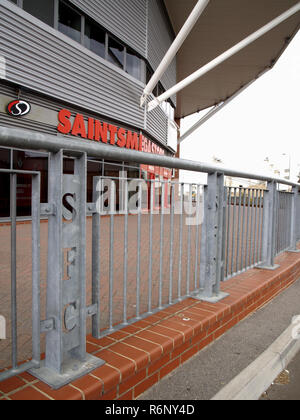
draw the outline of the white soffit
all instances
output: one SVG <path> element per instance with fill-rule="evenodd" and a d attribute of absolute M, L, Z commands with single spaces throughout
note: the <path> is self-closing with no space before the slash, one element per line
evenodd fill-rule
<path fill-rule="evenodd" d="M 177 83 L 182 80 L 280 15 L 299 2 L 299 0 L 211 0 L 181 48 L 177 55 Z M 280 25 L 187 87 L 177 94 L 176 118 L 181 118 L 215 105 L 228 99 L 245 85 L 259 76 L 267 68 L 273 67 L 299 29 L 300 25 L 300 11 Z M 198 0 L 164 0 L 169 17 L 175 33 L 177 35 Z"/>

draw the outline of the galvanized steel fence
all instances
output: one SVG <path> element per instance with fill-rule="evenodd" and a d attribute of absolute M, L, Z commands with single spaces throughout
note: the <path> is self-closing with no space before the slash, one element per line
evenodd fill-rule
<path fill-rule="evenodd" d="M 18 355 L 16 281 L 17 254 L 16 225 L 16 183 L 17 171 L 7 171 L 11 178 L 11 320 L 12 366 L 0 374 L 0 381 L 29 369 L 31 373 L 54 388 L 58 388 L 91 371 L 105 362 L 86 354 L 87 321 L 90 317 L 93 337 L 99 338 L 190 296 L 197 299 L 215 302 L 225 297 L 220 288 L 221 282 L 253 267 L 275 269 L 274 257 L 284 250 L 296 251 L 300 236 L 299 221 L 300 215 L 299 185 L 287 181 L 205 165 L 200 163 L 153 155 L 70 139 L 54 137 L 0 127 L 0 146 L 36 150 L 47 150 L 49 154 L 48 204 L 40 204 L 39 172 L 30 172 L 32 179 L 32 328 L 33 348 L 31 361 L 24 365 L 19 365 Z M 122 172 L 118 178 L 93 177 L 93 201 L 87 204 L 87 156 L 116 161 L 126 161 L 197 172 L 207 173 L 206 185 L 176 181 L 131 179 Z M 46 305 L 45 310 L 41 311 L 40 298 L 40 215 L 48 219 L 48 239 Z M 225 175 L 259 180 L 266 183 L 266 188 L 225 187 Z M 74 174 L 64 175 L 63 170 L 64 155 L 74 157 Z M 45 360 L 40 361 L 41 335 L 45 337 Z M 280 192 L 277 187 L 279 183 L 292 187 L 291 192 Z M 87 272 L 91 269 L 91 287 L 88 287 Z"/>

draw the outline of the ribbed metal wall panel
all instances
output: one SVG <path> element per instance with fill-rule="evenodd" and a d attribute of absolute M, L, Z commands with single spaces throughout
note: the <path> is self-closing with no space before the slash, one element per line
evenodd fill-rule
<path fill-rule="evenodd" d="M 5 56 L 7 65 L 6 74 L 7 80 L 64 101 L 115 119 L 138 128 L 144 128 L 144 112 L 139 106 L 139 102 L 143 89 L 143 85 L 127 77 L 126 74 L 108 65 L 95 55 L 53 29 L 26 15 L 20 8 L 17 13 L 15 7 L 8 2 L 4 2 L 0 7 L 0 55 Z"/>
<path fill-rule="evenodd" d="M 149 132 L 153 137 L 157 139 L 164 144 L 167 144 L 168 126 L 168 121 L 164 112 L 159 106 L 152 111 L 148 113 L 147 118 L 147 132 Z"/>
<path fill-rule="evenodd" d="M 57 131 L 55 127 L 53 126 L 26 119 L 14 119 L 12 118 L 8 115 L 0 112 L 0 123 L 1 125 L 9 127 L 14 128 L 24 129 L 32 131 L 37 131 L 44 134 L 56 135 Z"/>
<path fill-rule="evenodd" d="M 148 0 L 148 60 L 155 71 L 158 66 L 175 38 L 171 31 L 170 24 L 163 8 L 161 0 Z M 175 58 L 162 78 L 161 81 L 165 89 L 168 89 L 176 84 L 176 61 Z M 175 101 L 175 97 L 171 99 Z"/>
<path fill-rule="evenodd" d="M 99 23 L 105 28 L 137 51 L 146 59 L 147 49 L 147 0 L 73 0 L 69 0 L 76 6 Z"/>

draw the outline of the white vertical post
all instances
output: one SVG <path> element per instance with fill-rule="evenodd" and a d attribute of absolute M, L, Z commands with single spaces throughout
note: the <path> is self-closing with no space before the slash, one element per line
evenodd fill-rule
<path fill-rule="evenodd" d="M 148 111 L 155 109 L 159 104 L 165 101 L 210 71 L 258 39 L 270 31 L 293 15 L 300 11 L 300 2 L 299 2 L 287 11 L 276 18 L 269 23 L 240 42 L 195 72 L 155 99 L 149 103 L 148 107 Z"/>
<path fill-rule="evenodd" d="M 210 0 L 198 0 L 198 1 L 192 12 L 180 31 L 177 36 L 173 43 L 164 57 L 159 66 L 152 77 L 144 90 L 143 95 L 141 99 L 141 106 L 143 106 L 146 100 L 147 96 L 151 94 L 154 88 L 157 84 L 176 55 L 178 51 L 189 34 L 195 25 L 201 15 L 207 6 Z"/>

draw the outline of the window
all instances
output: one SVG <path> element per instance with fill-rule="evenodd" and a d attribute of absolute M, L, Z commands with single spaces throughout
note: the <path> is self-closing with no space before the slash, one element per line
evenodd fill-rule
<path fill-rule="evenodd" d="M 76 41 L 80 43 L 81 41 L 81 15 L 72 8 L 68 6 L 64 3 L 60 1 L 59 7 L 58 30 L 71 38 Z"/>
<path fill-rule="evenodd" d="M 125 47 L 118 42 L 111 38 L 109 38 L 108 49 L 108 60 L 112 63 L 119 67 L 119 68 L 124 69 L 125 48 Z"/>
<path fill-rule="evenodd" d="M 84 39 L 85 47 L 86 47 L 90 50 L 98 55 L 103 58 L 105 58 L 106 42 L 106 35 L 105 31 L 102 30 L 100 26 L 93 23 L 90 19 L 86 18 L 85 23 L 85 35 Z"/>
<path fill-rule="evenodd" d="M 5 169 L 10 169 L 10 150 L 8 149 L 0 149 L 0 168 Z"/>
<path fill-rule="evenodd" d="M 107 60 L 139 81 L 148 83 L 153 73 L 151 68 L 145 59 L 140 57 L 132 48 L 127 46 L 113 37 L 92 18 L 87 16 L 74 6 L 69 4 L 70 2 L 66 0 L 9 0 L 13 3 L 20 7 L 33 16 L 64 34 L 85 47 L 102 58 Z M 153 92 L 157 97 L 158 85 Z"/>
<path fill-rule="evenodd" d="M 141 60 L 134 51 L 128 48 L 127 47 L 126 56 L 126 72 L 137 79 L 141 80 Z"/>
<path fill-rule="evenodd" d="M 23 9 L 27 12 L 39 19 L 45 23 L 53 27 L 54 25 L 54 0 L 45 0 L 41 1 L 31 0 L 23 0 Z"/>

